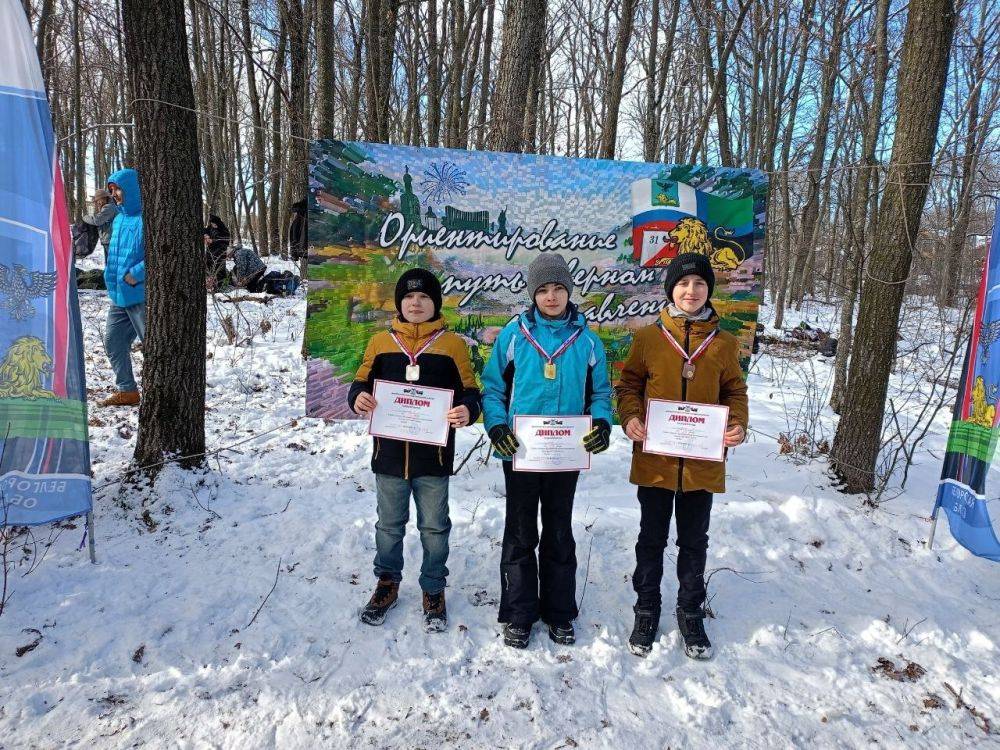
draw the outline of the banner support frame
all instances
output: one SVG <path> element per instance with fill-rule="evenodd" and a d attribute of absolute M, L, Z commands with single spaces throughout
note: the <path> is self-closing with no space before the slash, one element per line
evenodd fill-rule
<path fill-rule="evenodd" d="M 89 557 L 91 564 L 97 564 L 95 543 L 94 536 L 94 526 L 93 511 L 91 510 L 86 515 L 86 529 L 88 537 L 88 547 Z"/>
<path fill-rule="evenodd" d="M 931 520 L 931 527 L 928 539 L 926 543 L 926 549 L 931 552 L 938 520 L 938 515 L 941 503 L 937 502 L 932 513 Z"/>

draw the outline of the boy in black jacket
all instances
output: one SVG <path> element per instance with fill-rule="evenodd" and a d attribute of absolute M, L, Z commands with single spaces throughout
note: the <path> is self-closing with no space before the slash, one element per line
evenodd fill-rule
<path fill-rule="evenodd" d="M 447 625 L 444 591 L 447 573 L 448 541 L 451 524 L 448 512 L 448 485 L 453 469 L 455 431 L 451 429 L 446 447 L 375 437 L 371 469 L 376 473 L 378 513 L 374 570 L 378 580 L 374 594 L 360 614 L 364 624 L 382 625 L 388 610 L 397 604 L 403 565 L 403 542 L 411 492 L 414 499 L 424 558 L 419 581 L 422 590 L 425 631 L 443 631 Z M 367 417 L 376 406 L 372 393 L 375 379 L 379 379 L 454 390 L 454 405 L 447 415 L 451 428 L 467 426 L 479 418 L 481 399 L 465 341 L 458 335 L 446 330 L 440 311 L 443 296 L 438 278 L 424 269 L 410 269 L 399 278 L 394 294 L 398 317 L 393 320 L 391 331 L 380 331 L 371 338 L 347 398 L 349 406 L 357 413 Z M 418 379 L 407 381 L 407 368 L 417 367 Z"/>

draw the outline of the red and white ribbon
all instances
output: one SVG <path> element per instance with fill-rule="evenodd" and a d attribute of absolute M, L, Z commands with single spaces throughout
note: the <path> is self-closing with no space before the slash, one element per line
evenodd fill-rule
<path fill-rule="evenodd" d="M 676 340 L 672 334 L 663 326 L 662 321 L 657 325 L 663 335 L 683 358 L 688 365 L 692 365 L 697 358 L 703 353 L 719 331 L 718 327 L 709 334 L 701 345 L 690 356 Z"/>
<path fill-rule="evenodd" d="M 522 319 L 519 323 L 521 330 L 525 337 L 545 360 L 547 364 L 552 365 L 556 359 L 566 351 L 583 332 L 584 328 L 579 328 L 564 342 L 560 346 L 553 354 L 549 355 L 533 336 L 525 325 Z"/>

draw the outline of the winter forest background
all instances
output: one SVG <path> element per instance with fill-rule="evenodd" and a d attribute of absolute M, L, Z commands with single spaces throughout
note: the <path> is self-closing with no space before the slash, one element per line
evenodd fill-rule
<path fill-rule="evenodd" d="M 841 308 L 832 403 L 837 410 L 850 387 L 856 407 L 842 424 L 835 456 L 843 458 L 841 475 L 854 490 L 872 490 L 891 349 L 904 292 L 959 306 L 968 304 L 979 272 L 1000 170 L 997 54 L 1000 8 L 987 0 L 914 2 L 821 0 L 732 2 L 485 0 L 318 2 L 314 0 L 177 0 L 156 5 L 22 0 L 33 22 L 60 142 L 72 216 L 81 213 L 88 190 L 119 165 L 144 163 L 134 144 L 148 121 L 163 127 L 160 150 L 170 153 L 177 128 L 197 131 L 197 142 L 177 143 L 178 159 L 200 158 L 201 184 L 190 178 L 171 189 L 165 175 L 149 176 L 165 187 L 164 208 L 175 207 L 183 195 L 223 218 L 241 241 L 280 255 L 290 204 L 306 194 L 308 139 L 323 138 L 762 168 L 770 174 L 766 281 L 780 329 L 786 311 L 813 297 L 833 301 Z M 859 344 L 871 353 L 854 375 L 849 368 L 857 311 Z M 190 440 L 152 446 L 140 436 L 139 455 L 151 461 L 159 448 L 186 447 Z"/>
<path fill-rule="evenodd" d="M 138 415 L 94 414 L 91 430 L 101 563 L 95 574 L 68 550 L 69 523 L 35 535 L 3 533 L 4 598 L 0 599 L 0 683 L 19 687 L 0 701 L 0 726 L 27 744 L 151 742 L 166 736 L 233 747 L 361 742 L 418 745 L 628 746 L 728 736 L 734 746 L 883 744 L 956 747 L 998 740 L 996 571 L 956 547 L 926 553 L 923 545 L 1000 180 L 1000 5 L 990 0 L 272 0 L 21 0 L 31 22 L 51 104 L 71 219 L 85 212 L 89 194 L 120 166 L 136 166 L 142 174 L 149 259 L 149 325 L 142 355 L 143 403 Z M 458 451 L 469 463 L 455 480 L 454 627 L 445 641 L 427 641 L 411 619 L 381 634 L 357 633 L 356 610 L 367 582 L 375 504 L 365 436 L 355 427 L 304 419 L 304 377 L 300 354 L 304 297 L 264 305 L 204 292 L 202 222 L 211 211 L 275 267 L 291 269 L 286 238 L 290 205 L 307 194 L 308 142 L 317 138 L 757 168 L 770 174 L 762 344 L 750 370 L 752 443 L 736 453 L 727 505 L 713 521 L 710 586 L 723 659 L 704 674 L 685 673 L 674 652 L 637 668 L 622 650 L 631 603 L 621 575 L 629 569 L 636 509 L 615 472 L 593 473 L 578 496 L 578 553 L 589 592 L 579 651 L 515 662 L 491 633 L 503 500 L 479 433 L 463 435 Z M 102 296 L 81 293 L 89 386 L 106 389 L 111 380 L 101 346 Z M 839 339 L 835 355 L 818 357 L 818 344 L 790 334 L 803 321 Z M 617 434 L 610 459 L 623 472 L 628 448 Z M 162 472 L 159 482 L 137 480 L 142 465 Z"/>

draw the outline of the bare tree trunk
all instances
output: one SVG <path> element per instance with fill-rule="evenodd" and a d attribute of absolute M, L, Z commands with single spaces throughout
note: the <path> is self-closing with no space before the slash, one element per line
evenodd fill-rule
<path fill-rule="evenodd" d="M 802 212 L 801 225 L 794 258 L 794 264 L 791 275 L 791 295 L 793 303 L 800 306 L 805 293 L 806 281 L 806 267 L 815 250 L 813 245 L 818 220 L 823 167 L 826 160 L 827 143 L 836 83 L 839 78 L 842 29 L 847 3 L 841 3 L 835 9 L 830 46 L 823 70 L 823 79 L 813 147 L 806 173 L 807 193 Z"/>
<path fill-rule="evenodd" d="M 782 235 L 782 258 L 781 271 L 777 285 L 775 320 L 774 327 L 781 330 L 786 304 L 786 296 L 789 284 L 790 268 L 792 264 L 791 247 L 792 222 L 790 213 L 789 178 L 790 155 L 800 96 L 801 87 L 809 46 L 808 39 L 813 25 L 808 21 L 811 15 L 814 0 L 807 0 L 807 6 L 803 10 L 803 16 L 807 21 L 800 30 L 797 42 L 800 46 L 797 67 L 789 99 L 790 109 L 787 122 L 783 131 L 780 165 L 781 173 L 783 230 Z"/>
<path fill-rule="evenodd" d="M 265 183 L 266 179 L 265 158 L 265 123 L 259 93 L 257 88 L 256 63 L 252 53 L 252 36 L 249 13 L 249 0 L 240 0 L 243 51 L 246 60 L 248 96 L 251 108 L 251 118 L 253 126 L 253 139 L 252 154 L 253 176 L 252 205 L 258 219 L 252 228 L 258 240 L 263 255 L 270 255 L 270 237 L 267 226 L 266 195 Z"/>
<path fill-rule="evenodd" d="M 86 161 L 84 130 L 86 123 L 84 117 L 81 92 L 82 84 L 82 51 L 80 21 L 80 0 L 73 0 L 72 7 L 73 49 L 73 111 L 70 119 L 73 123 L 73 150 L 74 178 L 71 217 L 80 214 L 86 203 L 86 187 L 85 183 Z"/>
<path fill-rule="evenodd" d="M 726 80 L 722 77 L 716 76 L 709 97 L 709 106 L 704 109 L 690 152 L 692 162 L 696 162 L 703 156 L 702 151 L 704 147 L 711 117 L 714 113 L 715 107 L 721 100 L 723 93 L 722 87 Z M 740 0 L 741 4 L 739 13 L 735 21 L 733 30 L 729 36 L 719 55 L 718 70 L 724 70 L 738 38 L 742 23 L 753 2 L 749 0 Z M 704 23 L 708 20 L 703 17 L 699 20 Z M 725 33 L 725 29 L 719 29 L 720 34 Z"/>
<path fill-rule="evenodd" d="M 521 152 L 524 146 L 523 142 L 526 102 L 531 74 L 537 68 L 545 35 L 546 0 L 508 0 L 505 12 L 497 80 L 493 95 L 491 109 L 492 116 L 487 141 L 487 148 L 497 151 Z"/>
<path fill-rule="evenodd" d="M 427 139 L 428 146 L 436 147 L 440 145 L 441 115 L 441 70 L 440 47 L 438 41 L 438 23 L 437 0 L 428 0 L 428 69 L 427 76 L 428 90 L 427 113 L 428 130 Z"/>
<path fill-rule="evenodd" d="M 306 111 L 306 99 L 308 67 L 307 52 L 308 25 L 306 21 L 301 0 L 282 0 L 289 42 L 288 46 L 290 66 L 289 103 L 289 148 L 288 175 L 284 200 L 278 204 L 281 211 L 279 225 L 284 234 L 291 203 L 306 197 L 308 180 L 308 133 Z M 282 247 L 286 244 L 282 236 Z"/>
<path fill-rule="evenodd" d="M 873 92 L 863 135 L 861 158 L 850 205 L 847 226 L 849 236 L 845 248 L 843 283 L 844 288 L 837 350 L 834 367 L 835 374 L 831 394 L 831 408 L 839 414 L 846 397 L 847 368 L 853 346 L 854 314 L 861 274 L 865 259 L 865 235 L 874 238 L 875 231 L 866 232 L 873 179 L 873 171 L 877 165 L 875 153 L 881 126 L 888 67 L 888 33 L 887 26 L 890 0 L 878 0 L 874 30 L 873 55 L 874 59 Z"/>
<path fill-rule="evenodd" d="M 52 19 L 54 0 L 43 0 L 39 14 L 36 32 L 36 50 L 42 70 L 43 78 L 47 85 L 51 71 L 51 65 L 48 59 L 49 50 L 48 41 L 50 27 Z"/>
<path fill-rule="evenodd" d="M 142 188 L 145 244 L 147 323 L 144 344 L 143 396 L 139 414 L 139 427 L 135 457 L 141 465 L 154 465 L 170 454 L 186 457 L 181 465 L 201 465 L 205 444 L 206 303 L 201 225 L 201 171 L 196 134 L 197 124 L 188 53 L 183 0 L 162 0 L 154 4 L 141 0 L 123 0 L 123 21 L 126 56 L 136 95 L 135 139 L 136 163 Z"/>
<path fill-rule="evenodd" d="M 366 112 L 365 137 L 371 141 L 386 142 L 390 140 L 389 119 L 392 90 L 392 73 L 398 12 L 402 0 L 365 0 L 365 16 L 364 33 L 367 61 L 365 86 L 366 98 Z"/>
<path fill-rule="evenodd" d="M 281 187 L 283 182 L 284 162 L 284 153 L 282 133 L 282 104 L 283 98 L 282 85 L 287 43 L 287 35 L 285 26 L 283 22 L 279 24 L 278 43 L 273 63 L 273 86 L 271 116 L 271 138 L 270 183 L 268 195 L 268 227 L 270 234 L 269 246 L 272 253 L 278 252 L 282 258 L 287 258 L 288 250 L 283 238 L 283 227 L 281 219 Z"/>
<path fill-rule="evenodd" d="M 317 72 L 316 87 L 317 109 L 317 124 L 316 133 L 318 138 L 335 138 L 335 57 L 334 0 L 318 0 L 316 19 L 316 56 Z"/>
<path fill-rule="evenodd" d="M 838 423 L 833 450 L 833 465 L 849 492 L 869 492 L 876 487 L 876 472 L 889 377 L 895 355 L 900 310 L 923 209 L 947 77 L 949 56 L 955 23 L 953 0 L 911 0 L 903 44 L 898 82 L 898 115 L 886 188 L 878 216 L 879 241 L 874 244 L 860 301 L 855 351 L 865 355 L 851 357 L 848 384 L 851 406 Z"/>
<path fill-rule="evenodd" d="M 361 17 L 356 27 L 350 4 L 347 4 L 347 14 L 350 25 L 353 45 L 353 59 L 350 94 L 347 98 L 347 111 L 345 133 L 347 139 L 352 140 L 357 137 L 360 119 L 359 113 L 362 96 L 362 80 L 363 29 L 365 24 L 367 5 L 363 5 Z"/>
<path fill-rule="evenodd" d="M 618 30 L 606 101 L 606 117 L 603 124 L 598 154 L 600 158 L 614 159 L 615 155 L 619 113 L 621 102 L 627 61 L 630 57 L 629 49 L 632 36 L 636 9 L 636 0 L 622 0 L 621 4 Z"/>
<path fill-rule="evenodd" d="M 478 111 L 477 115 L 475 144 L 477 149 L 485 148 L 486 134 L 487 107 L 489 99 L 491 63 L 494 26 L 494 16 L 495 0 L 488 0 L 486 28 L 481 69 Z"/>
<path fill-rule="evenodd" d="M 962 253 L 966 245 L 973 201 L 973 191 L 976 180 L 975 172 L 983 142 L 980 112 L 986 39 L 984 27 L 980 29 L 969 73 L 970 92 L 963 154 L 960 165 L 960 186 L 955 220 L 942 254 L 941 279 L 938 294 L 938 303 L 943 307 L 952 307 L 964 301 L 956 298 Z M 985 25 L 986 8 L 981 8 L 980 23 Z"/>

